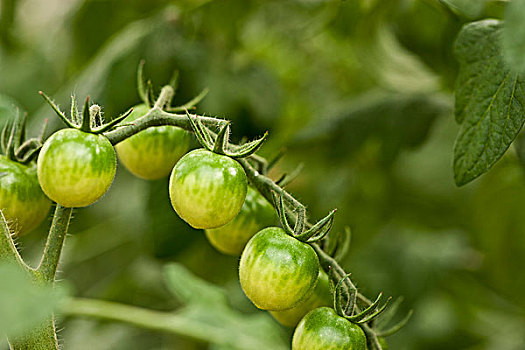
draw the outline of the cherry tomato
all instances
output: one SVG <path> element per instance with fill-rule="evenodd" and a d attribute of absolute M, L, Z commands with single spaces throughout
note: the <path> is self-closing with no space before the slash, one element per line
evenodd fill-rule
<path fill-rule="evenodd" d="M 128 170 L 136 176 L 148 180 L 160 179 L 169 175 L 174 166 L 181 157 L 188 151 L 191 138 L 189 132 L 174 126 L 167 125 L 151 127 L 146 129 L 117 144 L 115 148 L 119 159 Z M 122 123 L 130 123 L 146 114 L 149 110 L 148 105 L 143 104 L 133 107 L 133 111 Z"/>
<path fill-rule="evenodd" d="M 204 230 L 210 243 L 218 250 L 223 253 L 238 256 L 241 254 L 246 244 L 253 235 L 265 227 L 270 226 L 276 223 L 276 216 L 275 211 L 271 204 L 261 195 L 255 189 L 248 187 L 246 198 L 240 212 L 232 221 L 225 225 L 217 228 Z"/>
<path fill-rule="evenodd" d="M 258 308 L 266 310 L 285 310 L 296 306 L 313 292 L 319 273 L 319 262 L 316 253 L 308 244 L 301 242 L 285 233 L 283 229 L 276 227 L 270 227 L 262 230 L 252 237 L 246 246 L 241 256 L 239 271 L 241 286 L 247 296 Z"/>
<path fill-rule="evenodd" d="M 6 219 L 11 230 L 18 235 L 22 235 L 30 231 L 40 224 L 47 215 L 51 206 L 51 202 L 45 195 L 40 187 L 37 176 L 37 171 L 34 164 L 27 166 L 11 160 L 4 156 L 0 155 L 0 209 Z"/>
<path fill-rule="evenodd" d="M 204 149 L 198 149 L 188 153 L 179 160 L 173 169 L 170 177 L 169 192 L 172 205 L 179 216 L 194 228 L 205 229 L 220 227 L 231 221 L 240 211 L 246 198 L 247 188 L 247 179 L 244 171 L 240 164 L 233 159 L 229 157 L 211 152 Z"/>
<path fill-rule="evenodd" d="M 44 192 L 49 198 L 65 207 L 83 207 L 94 203 L 107 192 L 114 178 L 116 169 L 116 157 L 115 152 L 110 142 L 105 136 L 88 133 L 73 129 L 62 129 L 51 136 L 44 144 L 40 152 L 37 163 L 38 179 Z"/>
<path fill-rule="evenodd" d="M 333 308 L 321 307 L 310 312 L 301 320 L 294 333 L 292 343 L 292 350 L 314 350 L 327 349 L 366 350 L 366 337 L 362 329 L 357 325 L 337 315 Z"/>

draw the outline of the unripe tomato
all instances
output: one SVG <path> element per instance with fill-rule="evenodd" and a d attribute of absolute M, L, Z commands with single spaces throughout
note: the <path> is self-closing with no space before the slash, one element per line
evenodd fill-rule
<path fill-rule="evenodd" d="M 119 159 L 128 170 L 136 176 L 148 180 L 160 179 L 169 175 L 174 166 L 181 157 L 188 151 L 191 137 L 189 133 L 182 129 L 174 126 L 166 125 L 151 127 L 146 129 L 117 144 L 115 148 Z M 148 105 L 143 104 L 133 107 L 133 111 L 122 123 L 129 123 L 145 115 L 149 110 Z"/>
<path fill-rule="evenodd" d="M 295 327 L 306 314 L 312 310 L 322 306 L 331 306 L 333 302 L 333 298 L 330 287 L 328 276 L 324 271 L 320 269 L 318 281 L 312 294 L 306 299 L 301 302 L 296 306 L 290 309 L 281 311 L 270 311 L 270 314 L 281 324 L 288 327 Z"/>
<path fill-rule="evenodd" d="M 10 228 L 16 235 L 22 235 L 30 231 L 40 224 L 48 214 L 52 202 L 47 198 L 40 187 L 37 176 L 37 171 L 35 165 L 27 166 L 11 160 L 4 156 L 0 155 L 0 209 L 8 222 Z"/>
<path fill-rule="evenodd" d="M 313 292 L 319 273 L 319 262 L 315 251 L 308 245 L 286 234 L 283 229 L 276 227 L 269 227 L 258 232 L 247 244 L 241 256 L 239 272 L 241 286 L 247 296 L 258 308 L 266 310 L 285 310 L 296 306 Z"/>
<path fill-rule="evenodd" d="M 169 192 L 172 205 L 178 215 L 190 225 L 195 228 L 201 229 L 214 228 L 228 224 L 240 211 L 246 198 L 247 188 L 247 179 L 244 171 L 240 164 L 231 158 L 202 149 L 198 149 L 188 153 L 179 160 L 173 169 L 170 177 Z"/>
<path fill-rule="evenodd" d="M 44 144 L 40 152 L 37 163 L 38 179 L 43 191 L 49 198 L 65 207 L 84 207 L 95 202 L 107 192 L 114 178 L 116 169 L 116 156 L 113 147 L 107 138 L 102 135 L 97 135 L 74 129 L 62 129 L 51 136 Z"/>
<path fill-rule="evenodd" d="M 265 227 L 276 224 L 276 216 L 275 211 L 271 204 L 261 195 L 255 189 L 248 187 L 246 198 L 240 212 L 232 221 L 225 225 L 217 228 L 204 230 L 210 243 L 218 250 L 223 253 L 238 256 L 239 257 L 250 238 L 257 232 Z"/>
<path fill-rule="evenodd" d="M 294 333 L 292 343 L 292 350 L 324 350 L 328 349 L 339 350 L 366 350 L 366 337 L 363 331 L 360 327 L 337 315 L 333 308 L 321 307 L 310 312 L 301 320 Z"/>

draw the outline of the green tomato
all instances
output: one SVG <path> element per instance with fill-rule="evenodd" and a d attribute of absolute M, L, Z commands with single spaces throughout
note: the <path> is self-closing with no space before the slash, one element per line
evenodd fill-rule
<path fill-rule="evenodd" d="M 294 333 L 292 343 L 292 350 L 366 350 L 366 337 L 362 329 L 357 325 L 350 322 L 344 318 L 337 315 L 333 308 L 321 307 L 310 312 L 301 320 Z"/>
<path fill-rule="evenodd" d="M 247 244 L 241 256 L 239 272 L 241 286 L 247 296 L 258 308 L 266 310 L 284 310 L 293 308 L 312 293 L 317 282 L 319 271 L 319 262 L 315 251 L 308 245 L 286 234 L 283 229 L 276 227 L 269 227 L 258 232 Z"/>
<path fill-rule="evenodd" d="M 230 255 L 240 256 L 244 248 L 251 237 L 260 230 L 268 226 L 274 225 L 276 221 L 276 216 L 275 211 L 271 204 L 261 195 L 255 189 L 248 187 L 246 198 L 240 212 L 232 221 L 225 225 L 214 229 L 206 229 L 205 233 L 211 245 L 221 252 Z"/>
<path fill-rule="evenodd" d="M 119 159 L 129 171 L 138 177 L 149 180 L 159 179 L 168 176 L 179 159 L 188 151 L 191 137 L 189 133 L 182 129 L 174 126 L 167 125 L 151 127 L 146 129 L 117 144 L 115 148 Z M 133 107 L 133 111 L 124 121 L 124 123 L 130 123 L 146 114 L 149 110 L 148 105 L 143 104 Z"/>
<path fill-rule="evenodd" d="M 40 187 L 35 166 L 27 166 L 8 159 L 7 157 L 0 155 L 0 209 L 8 222 L 10 228 L 16 235 L 22 235 L 30 231 L 40 224 L 46 217 L 51 206 L 51 202 L 45 195 Z"/>
<path fill-rule="evenodd" d="M 240 164 L 233 159 L 229 157 L 211 152 L 204 149 L 198 149 L 188 153 L 179 160 L 173 169 L 170 177 L 169 192 L 172 205 L 177 214 L 190 225 L 195 228 L 202 229 L 216 228 L 224 225 L 231 221 L 240 211 L 246 198 L 247 188 L 247 179 L 244 171 Z"/>
<path fill-rule="evenodd" d="M 114 149 L 108 139 L 102 135 L 96 135 L 73 129 L 62 129 L 51 136 L 44 144 L 41 150 L 37 161 L 38 179 L 44 192 L 49 198 L 65 207 L 83 207 L 94 203 L 107 192 L 114 178 L 116 169 L 116 157 Z"/>
<path fill-rule="evenodd" d="M 290 309 L 282 311 L 270 311 L 270 314 L 281 324 L 288 327 L 295 327 L 306 314 L 312 310 L 322 306 L 331 306 L 333 302 L 333 297 L 330 289 L 330 285 L 328 275 L 320 268 L 318 281 L 313 292 L 310 297 L 301 302 L 296 306 Z"/>

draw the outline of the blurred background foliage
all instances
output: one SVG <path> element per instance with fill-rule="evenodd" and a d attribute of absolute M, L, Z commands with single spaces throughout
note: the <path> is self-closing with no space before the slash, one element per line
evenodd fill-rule
<path fill-rule="evenodd" d="M 184 102 L 208 86 L 211 92 L 196 111 L 233 120 L 233 140 L 270 132 L 270 137 L 260 153 L 270 157 L 286 146 L 287 154 L 272 174 L 276 177 L 304 162 L 304 170 L 288 188 L 309 206 L 311 216 L 317 218 L 337 206 L 336 231 L 349 224 L 353 232 L 352 248 L 344 264 L 367 296 L 383 291 L 386 295 L 404 296 L 404 312 L 413 307 L 415 314 L 405 329 L 388 340 L 392 349 L 525 349 L 525 273 L 525 177 L 518 157 L 511 151 L 487 174 L 461 189 L 454 186 L 452 172 L 452 150 L 457 129 L 453 115 L 453 90 L 458 66 L 452 55 L 452 44 L 461 26 L 471 20 L 488 17 L 502 18 L 503 1 L 459 0 L 354 0 L 350 1 L 278 0 L 171 1 L 157 0 L 1 0 L 0 9 L 0 108 L 14 101 L 29 114 L 31 130 L 35 134 L 46 117 L 54 130 L 63 126 L 36 92 L 42 89 L 66 109 L 71 92 L 82 98 L 89 93 L 110 119 L 138 102 L 134 73 L 141 57 L 146 59 L 146 72 L 157 87 L 168 82 L 174 68 L 180 71 L 180 85 L 174 102 Z M 181 306 L 163 283 L 162 265 L 177 261 L 202 278 L 224 287 L 233 309 L 248 313 L 258 313 L 241 292 L 237 276 L 237 258 L 222 255 L 211 248 L 202 233 L 184 224 L 172 210 L 168 199 L 167 179 L 150 182 L 135 178 L 120 166 L 110 192 L 95 205 L 75 212 L 59 276 L 70 283 L 76 296 L 98 298 L 166 311 Z M 219 349 L 193 340 L 112 323 L 65 317 L 59 334 L 64 349 Z M 20 240 L 24 256 L 36 262 L 50 219 L 36 231 Z"/>

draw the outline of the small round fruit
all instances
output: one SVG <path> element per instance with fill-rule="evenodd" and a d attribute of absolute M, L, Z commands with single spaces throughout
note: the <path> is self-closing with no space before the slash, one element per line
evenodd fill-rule
<path fill-rule="evenodd" d="M 51 202 L 42 191 L 38 181 L 36 167 L 24 165 L 11 160 L 4 156 L 0 155 L 0 208 L 12 232 L 18 235 L 22 235 L 30 231 L 40 224 L 46 217 L 51 206 Z"/>
<path fill-rule="evenodd" d="M 107 192 L 114 178 L 116 169 L 116 156 L 113 147 L 107 138 L 102 135 L 97 135 L 80 131 L 75 129 L 62 129 L 51 136 L 44 144 L 40 152 L 37 163 L 38 179 L 45 194 L 52 200 L 65 207 L 82 207 L 87 206 L 95 202 Z"/>
<path fill-rule="evenodd" d="M 320 269 L 318 281 L 312 294 L 308 298 L 301 302 L 296 306 L 290 309 L 281 311 L 270 311 L 270 313 L 278 322 L 287 327 L 295 327 L 306 314 L 312 310 L 322 306 L 331 306 L 333 303 L 333 298 L 330 287 L 328 276 L 324 271 Z"/>
<path fill-rule="evenodd" d="M 276 224 L 276 216 L 275 211 L 271 204 L 261 195 L 255 189 L 248 187 L 246 198 L 240 212 L 232 221 L 225 225 L 214 229 L 206 229 L 205 233 L 211 245 L 221 252 L 230 255 L 240 256 L 249 239 L 256 233 L 266 227 Z"/>
<path fill-rule="evenodd" d="M 181 218 L 194 228 L 203 229 L 220 227 L 231 221 L 240 211 L 244 203 L 247 191 L 247 179 L 244 171 L 240 164 L 231 158 L 202 149 L 198 149 L 188 153 L 179 160 L 173 169 L 170 177 L 169 190 L 170 197 L 173 208 Z"/>
<path fill-rule="evenodd" d="M 294 333 L 292 343 L 292 350 L 325 350 L 329 349 L 338 350 L 366 350 L 366 337 L 363 331 L 360 327 L 337 315 L 333 308 L 321 307 L 310 312 L 301 320 Z"/>
<path fill-rule="evenodd" d="M 159 179 L 168 176 L 176 163 L 189 149 L 190 141 L 190 134 L 186 131 L 180 128 L 169 125 L 150 127 L 117 144 L 115 148 L 119 159 L 128 170 L 133 174 L 138 177 L 149 180 Z M 149 110 L 148 105 L 143 104 L 133 107 L 133 111 L 122 123 L 129 123 L 145 115 Z"/>
<path fill-rule="evenodd" d="M 317 282 L 319 271 L 319 262 L 315 251 L 308 245 L 286 234 L 283 229 L 276 227 L 269 227 L 258 232 L 247 244 L 241 256 L 239 270 L 240 282 L 243 290 L 247 296 L 258 308 L 266 310 L 284 310 L 293 308 L 312 293 Z"/>

